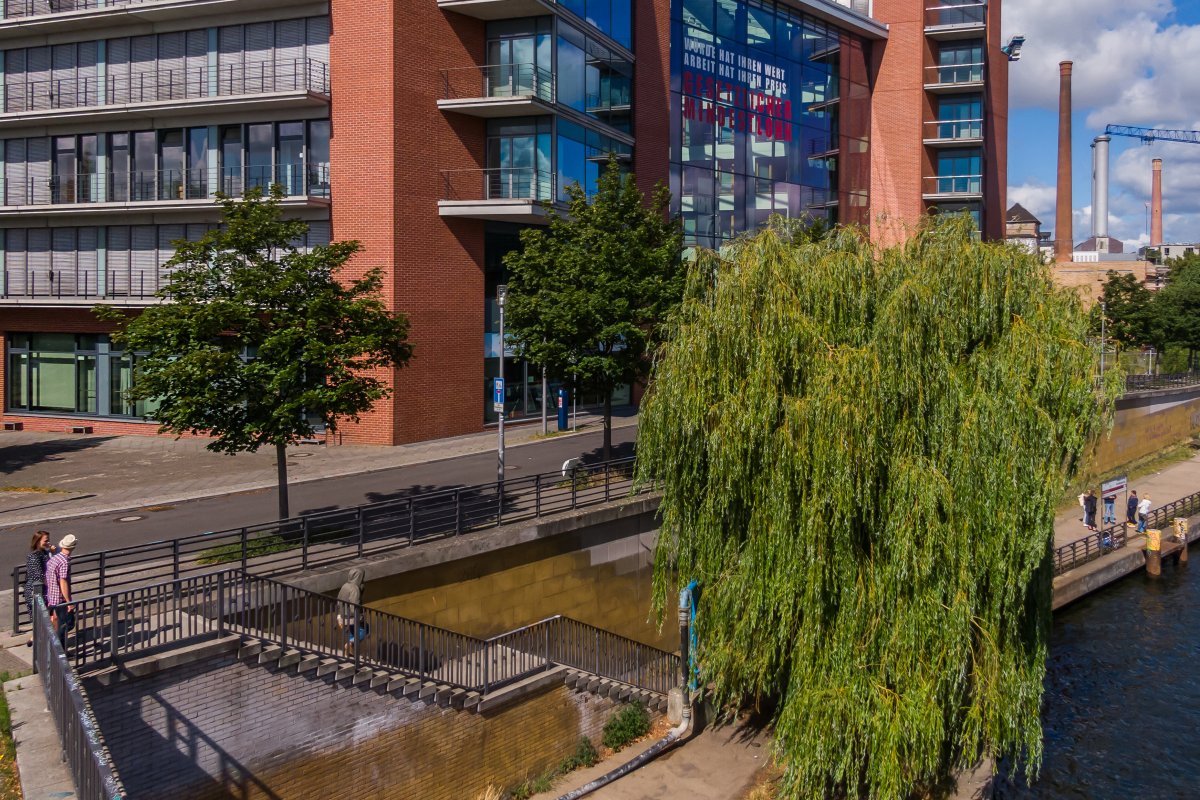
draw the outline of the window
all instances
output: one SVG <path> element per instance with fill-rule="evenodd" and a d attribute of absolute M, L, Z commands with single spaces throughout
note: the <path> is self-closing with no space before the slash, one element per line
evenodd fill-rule
<path fill-rule="evenodd" d="M 981 192 L 982 174 L 982 155 L 980 150 L 945 150 L 938 153 L 937 166 L 936 192 L 940 194 L 954 193 L 958 194 L 965 193 L 976 194 Z"/>
<path fill-rule="evenodd" d="M 943 43 L 938 52 L 937 83 L 950 84 L 983 81 L 983 46 L 978 42 Z"/>
<path fill-rule="evenodd" d="M 7 410 L 11 412 L 34 412 L 146 418 L 154 413 L 156 403 L 149 401 L 129 402 L 127 393 L 134 381 L 137 356 L 113 351 L 107 335 L 48 333 L 14 333 L 7 336 Z"/>
<path fill-rule="evenodd" d="M 942 98 L 938 106 L 938 120 L 934 138 L 943 139 L 957 139 L 978 138 L 982 137 L 982 100 L 977 94 L 963 97 Z"/>

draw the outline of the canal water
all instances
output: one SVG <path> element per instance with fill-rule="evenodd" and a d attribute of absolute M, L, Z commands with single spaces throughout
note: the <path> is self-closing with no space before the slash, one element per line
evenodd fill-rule
<path fill-rule="evenodd" d="M 997 800 L 1131 800 L 1181 800 L 1200 797 L 1200 592 L 1200 564 L 1181 567 L 1165 563 L 1162 577 L 1154 580 L 1140 571 L 1062 610 L 1055 615 L 1043 708 L 1045 754 L 1040 777 L 1030 786 L 1013 777 L 998 781 Z"/>

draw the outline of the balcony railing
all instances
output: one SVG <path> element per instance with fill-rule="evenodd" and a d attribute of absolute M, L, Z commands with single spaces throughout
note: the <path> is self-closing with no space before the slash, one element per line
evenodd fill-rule
<path fill-rule="evenodd" d="M 556 179 L 554 173 L 531 168 L 491 168 L 487 169 L 449 170 L 442 172 L 444 188 L 442 199 L 452 201 L 476 200 L 483 201 L 514 200 L 553 201 L 556 197 Z"/>
<path fill-rule="evenodd" d="M 944 28 L 953 27 L 977 27 L 986 24 L 987 2 L 953 2 L 953 0 L 944 0 L 926 8 L 925 26 L 930 27 Z"/>
<path fill-rule="evenodd" d="M 246 189 L 258 187 L 266 190 L 273 185 L 281 186 L 286 196 L 304 196 L 328 198 L 330 194 L 328 165 L 313 165 L 306 168 L 303 163 L 286 163 L 211 170 L 200 168 L 177 170 L 156 170 L 96 173 L 89 172 L 63 176 L 30 177 L 17 181 L 8 178 L 4 198 L 4 206 L 159 202 L 185 200 L 204 200 L 214 197 L 219 192 L 233 196 L 241 195 Z"/>
<path fill-rule="evenodd" d="M 984 78 L 984 63 L 970 63 L 955 65 L 939 65 L 926 68 L 926 85 L 949 86 L 982 82 Z"/>
<path fill-rule="evenodd" d="M 305 91 L 329 95 L 329 73 L 327 64 L 313 59 L 294 59 L 281 62 L 156 70 L 125 75 L 110 75 L 103 81 L 94 77 L 5 82 L 4 113 L 14 113 L 207 98 L 219 96 Z"/>
<path fill-rule="evenodd" d="M 4 17 L 9 18 L 18 18 L 47 15 L 75 11 L 81 11 L 102 8 L 119 8 L 131 5 L 140 5 L 155 0 L 4 0 Z"/>
<path fill-rule="evenodd" d="M 945 140 L 949 141 L 979 139 L 983 136 L 983 119 L 967 119 L 965 120 L 941 121 L 930 121 L 925 123 L 926 129 L 925 140 Z"/>
<path fill-rule="evenodd" d="M 555 102 L 555 79 L 552 72 L 532 64 L 499 64 L 479 67 L 467 67 L 441 70 L 445 100 L 460 100 L 476 98 L 534 98 L 547 102 Z"/>
<path fill-rule="evenodd" d="M 925 194 L 948 195 L 977 195 L 982 193 L 982 174 L 958 175 L 925 177 L 924 182 Z"/>

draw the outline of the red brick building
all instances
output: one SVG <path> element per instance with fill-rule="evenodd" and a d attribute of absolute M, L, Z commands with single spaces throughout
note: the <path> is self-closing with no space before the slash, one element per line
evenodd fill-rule
<path fill-rule="evenodd" d="M 571 182 L 589 185 L 612 152 L 648 192 L 659 180 L 669 185 L 690 243 L 712 247 L 778 213 L 869 225 L 878 241 L 895 241 L 928 210 L 970 211 L 988 238 L 1004 236 L 1008 61 L 999 49 L 1000 0 L 445 0 L 289 3 L 269 0 L 11 0 L 0 23 L 4 74 L 0 137 L 4 168 L 0 227 L 4 281 L 0 305 L 5 422 L 30 429 L 154 433 L 151 407 L 126 402 L 137 354 L 118 353 L 89 309 L 98 302 L 135 308 L 154 302 L 174 240 L 196 237 L 218 220 L 211 194 L 276 183 L 285 187 L 287 213 L 310 222 L 309 246 L 333 239 L 358 239 L 364 247 L 351 269 L 384 268 L 388 303 L 409 315 L 416 357 L 388 379 L 394 395 L 340 434 L 346 442 L 391 444 L 479 431 L 493 420 L 487 389 L 499 366 L 494 294 L 521 227 L 544 221 L 543 201 L 556 201 Z M 510 358 L 506 366 L 509 418 L 540 414 L 541 372 Z"/>

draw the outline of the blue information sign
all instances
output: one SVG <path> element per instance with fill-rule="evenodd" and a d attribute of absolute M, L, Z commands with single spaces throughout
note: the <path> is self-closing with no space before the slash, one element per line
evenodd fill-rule
<path fill-rule="evenodd" d="M 504 410 L 504 397 L 505 393 L 504 386 L 504 379 L 501 377 L 495 377 L 493 385 L 493 411 L 501 414 Z"/>

